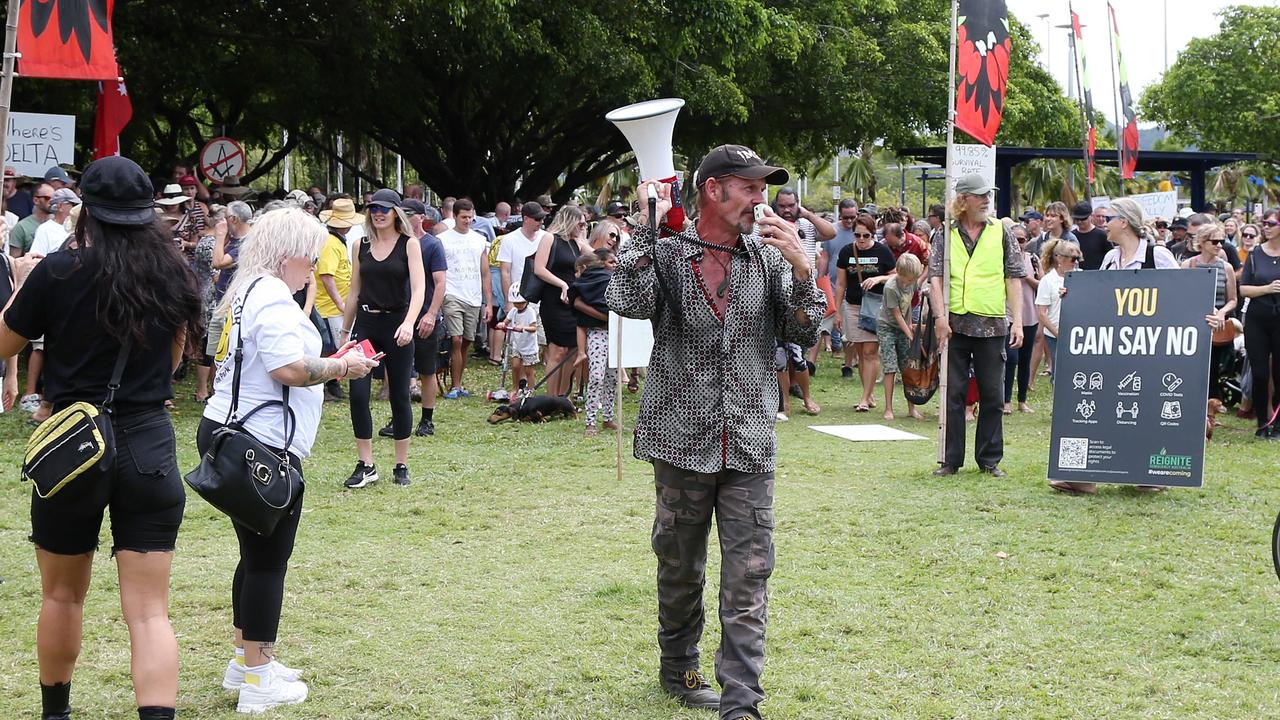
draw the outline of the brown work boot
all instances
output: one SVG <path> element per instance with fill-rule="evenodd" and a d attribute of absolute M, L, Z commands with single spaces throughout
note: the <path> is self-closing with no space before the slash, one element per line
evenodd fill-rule
<path fill-rule="evenodd" d="M 682 669 L 662 669 L 660 679 L 664 691 L 685 707 L 718 710 L 721 698 L 708 683 L 697 668 Z"/>

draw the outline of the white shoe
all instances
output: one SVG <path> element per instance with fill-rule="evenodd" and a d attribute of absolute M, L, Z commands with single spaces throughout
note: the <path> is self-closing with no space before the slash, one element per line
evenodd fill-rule
<path fill-rule="evenodd" d="M 238 658 L 234 658 L 228 662 L 222 683 L 224 689 L 230 691 L 238 691 L 244 682 L 245 668 Z M 304 672 L 299 669 L 290 668 L 274 660 L 271 663 L 281 678 L 288 681 L 298 681 Z"/>
<path fill-rule="evenodd" d="M 305 701 L 308 695 L 308 687 L 304 682 L 286 680 L 273 663 L 259 668 L 245 668 L 245 682 L 240 686 L 237 712 L 249 714 L 260 713 L 279 706 L 297 704 Z"/>
<path fill-rule="evenodd" d="M 790 418 L 783 412 L 780 411 L 776 413 L 776 420 L 779 422 L 784 422 L 789 421 Z"/>
<path fill-rule="evenodd" d="M 41 397 L 37 394 L 31 394 L 22 397 L 18 404 L 23 411 L 30 413 L 34 413 L 40 406 Z"/>

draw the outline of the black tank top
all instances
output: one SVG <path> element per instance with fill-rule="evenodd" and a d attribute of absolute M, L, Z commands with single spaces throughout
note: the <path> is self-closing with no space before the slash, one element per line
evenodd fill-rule
<path fill-rule="evenodd" d="M 408 235 L 401 235 L 397 240 L 391 252 L 385 259 L 380 261 L 373 257 L 371 238 L 362 239 L 359 251 L 360 292 L 359 304 L 375 310 L 388 311 L 404 310 L 407 306 L 409 297 L 406 290 L 409 277 L 407 250 Z"/>

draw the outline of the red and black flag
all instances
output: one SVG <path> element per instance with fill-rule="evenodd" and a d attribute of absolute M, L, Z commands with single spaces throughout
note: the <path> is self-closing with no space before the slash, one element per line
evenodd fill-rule
<path fill-rule="evenodd" d="M 959 0 L 956 35 L 956 67 L 958 79 L 955 126 L 987 146 L 992 146 L 1001 121 L 1005 104 L 1011 44 L 1005 0 Z"/>
<path fill-rule="evenodd" d="M 115 0 L 22 0 L 18 20 L 17 50 L 22 54 L 18 64 L 18 73 L 30 77 L 94 80 L 117 80 L 118 72 L 115 56 L 111 20 Z"/>
<path fill-rule="evenodd" d="M 1078 16 L 1069 4 L 1073 32 L 1071 36 L 1072 42 L 1072 48 L 1078 61 L 1079 71 L 1078 77 L 1082 92 L 1085 118 L 1086 132 L 1085 150 L 1086 156 L 1086 171 L 1088 184 L 1093 184 L 1095 179 L 1096 129 L 1094 121 L 1092 95 L 1082 37 L 1082 27 Z"/>
<path fill-rule="evenodd" d="M 1139 133 L 1130 86 L 1127 79 L 1127 73 L 1120 44 L 1119 33 L 1114 8 L 1108 3 L 1115 53 L 1119 71 L 1118 77 L 1122 111 L 1124 116 L 1124 126 L 1120 133 L 1120 150 L 1122 179 L 1133 179 L 1139 151 Z"/>

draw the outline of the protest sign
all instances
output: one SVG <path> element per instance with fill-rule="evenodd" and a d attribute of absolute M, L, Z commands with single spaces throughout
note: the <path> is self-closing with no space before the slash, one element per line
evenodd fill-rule
<path fill-rule="evenodd" d="M 1092 209 L 1096 210 L 1099 208 L 1109 208 L 1111 204 L 1111 200 L 1109 196 L 1095 196 L 1090 199 Z"/>
<path fill-rule="evenodd" d="M 621 367 L 626 368 L 647 367 L 654 343 L 651 320 L 627 318 L 609 312 L 609 332 L 608 367 L 613 368 Z M 622 342 L 622 362 L 619 366 L 616 340 L 621 332 Z"/>
<path fill-rule="evenodd" d="M 1128 197 L 1141 205 L 1146 219 L 1160 218 L 1171 220 L 1177 215 L 1177 191 L 1167 191 L 1129 195 Z"/>
<path fill-rule="evenodd" d="M 972 174 L 980 174 L 988 184 L 995 185 L 996 169 L 996 148 L 983 145 L 955 144 L 952 149 L 951 160 L 954 164 L 952 187 L 956 179 Z"/>
<path fill-rule="evenodd" d="M 1066 276 L 1067 295 L 1063 298 L 1054 366 L 1055 383 L 1048 474 L 1050 480 L 1197 487 L 1202 486 L 1211 330 L 1203 318 L 1213 309 L 1215 286 L 1214 269 L 1182 270 L 1124 270 L 1072 272 Z"/>
<path fill-rule="evenodd" d="M 5 165 L 14 168 L 18 174 L 41 179 L 49 168 L 58 165 L 74 165 L 75 116 L 37 113 L 11 112 L 8 117 L 8 126 L 6 130 Z"/>

